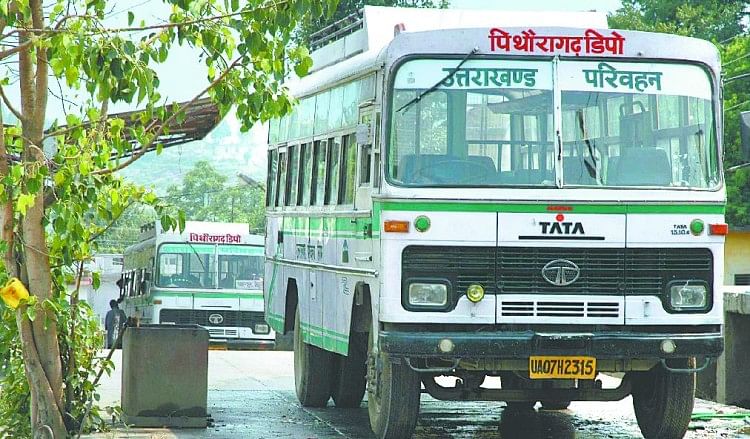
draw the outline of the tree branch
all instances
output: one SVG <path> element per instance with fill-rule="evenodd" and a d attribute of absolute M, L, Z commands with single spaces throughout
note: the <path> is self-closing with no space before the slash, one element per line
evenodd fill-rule
<path fill-rule="evenodd" d="M 128 205 L 124 207 L 118 216 L 111 221 L 108 225 L 88 239 L 88 243 L 91 243 L 97 239 L 109 230 L 122 216 L 136 201 L 131 201 Z"/>
<path fill-rule="evenodd" d="M 24 122 L 26 119 L 20 111 L 14 107 L 4 92 L 4 88 L 0 86 L 0 97 L 5 105 L 11 112 L 19 121 Z"/>
<path fill-rule="evenodd" d="M 0 51 L 0 60 L 4 59 L 13 55 L 20 52 L 33 44 L 33 40 L 28 40 L 23 43 L 8 49 Z"/>
<path fill-rule="evenodd" d="M 190 101 L 181 108 L 180 111 L 175 112 L 160 125 L 153 137 L 150 141 L 143 144 L 136 153 L 131 156 L 128 160 L 112 168 L 103 169 L 92 172 L 95 175 L 106 175 L 123 169 L 140 159 L 157 140 L 164 131 L 176 118 L 181 112 L 192 107 L 204 95 L 223 80 L 233 68 L 237 66 L 241 60 L 241 57 L 237 57 L 224 72 L 199 93 Z M 154 121 L 149 125 L 148 129 L 152 129 L 158 121 Z"/>

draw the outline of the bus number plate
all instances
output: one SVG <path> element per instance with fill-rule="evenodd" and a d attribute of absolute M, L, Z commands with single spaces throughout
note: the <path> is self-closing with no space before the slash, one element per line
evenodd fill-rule
<path fill-rule="evenodd" d="M 529 359 L 529 375 L 531 379 L 594 379 L 596 375 L 596 358 L 583 356 L 531 356 Z"/>

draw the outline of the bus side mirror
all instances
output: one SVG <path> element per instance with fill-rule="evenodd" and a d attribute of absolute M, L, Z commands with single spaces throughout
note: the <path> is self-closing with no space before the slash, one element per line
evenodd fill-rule
<path fill-rule="evenodd" d="M 741 148 L 741 152 L 743 160 L 747 162 L 750 161 L 750 111 L 745 111 L 740 113 L 740 126 Z"/>

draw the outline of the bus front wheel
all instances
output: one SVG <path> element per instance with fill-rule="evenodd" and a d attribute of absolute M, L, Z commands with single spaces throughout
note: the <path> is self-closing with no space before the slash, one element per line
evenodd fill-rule
<path fill-rule="evenodd" d="M 322 349 L 304 342 L 300 318 L 299 307 L 295 315 L 294 338 L 294 369 L 296 394 L 301 405 L 307 407 L 324 407 L 330 398 L 332 381 L 330 371 L 333 364 L 333 357 L 331 353 Z"/>
<path fill-rule="evenodd" d="M 695 373 L 678 373 L 672 372 L 659 365 L 646 372 L 639 372 L 633 373 L 633 389 L 632 393 L 634 409 L 638 424 L 645 439 L 680 439 L 685 435 L 690 421 L 694 403 L 695 383 Z M 676 368 L 692 368 L 695 364 L 694 359 L 670 361 L 670 366 Z"/>
<path fill-rule="evenodd" d="M 418 374 L 403 361 L 399 362 L 393 362 L 386 356 L 380 353 L 374 353 L 372 332 L 368 344 L 367 379 L 368 411 L 371 428 L 378 439 L 401 439 L 411 437 L 416 426 L 419 411 L 421 388 L 421 382 Z"/>

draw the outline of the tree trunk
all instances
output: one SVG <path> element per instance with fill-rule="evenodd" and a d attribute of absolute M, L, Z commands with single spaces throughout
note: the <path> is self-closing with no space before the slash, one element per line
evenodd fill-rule
<path fill-rule="evenodd" d="M 27 306 L 21 306 L 17 311 L 16 320 L 21 341 L 25 368 L 31 394 L 31 403 L 32 411 L 31 415 L 32 429 L 35 438 L 46 438 L 50 434 L 44 435 L 44 432 L 52 432 L 52 439 L 61 439 L 67 437 L 67 431 L 61 413 L 60 406 L 57 402 L 53 387 L 47 377 L 40 356 L 40 351 L 35 342 L 33 324 L 25 317 Z M 42 318 L 38 314 L 36 321 Z"/>
<path fill-rule="evenodd" d="M 39 298 L 35 321 L 29 322 L 23 315 L 23 311 L 19 311 L 17 318 L 32 400 L 31 423 L 35 434 L 48 428 L 55 438 L 64 438 L 67 432 L 63 420 L 63 382 L 57 324 L 54 314 L 41 305 L 45 300 L 53 298 L 51 270 L 44 226 L 44 198 L 41 190 L 21 220 L 21 230 L 23 237 L 24 268 L 28 279 L 29 292 Z M 48 74 L 47 51 L 43 44 L 33 50 L 27 49 L 19 52 L 19 74 L 23 120 L 24 149 L 22 157 L 27 173 L 47 164 L 42 149 L 43 130 L 46 115 Z M 45 27 L 41 0 L 30 0 L 29 5 L 31 12 L 33 29 L 40 30 Z M 32 36 L 23 31 L 20 35 L 20 44 L 26 41 Z"/>

